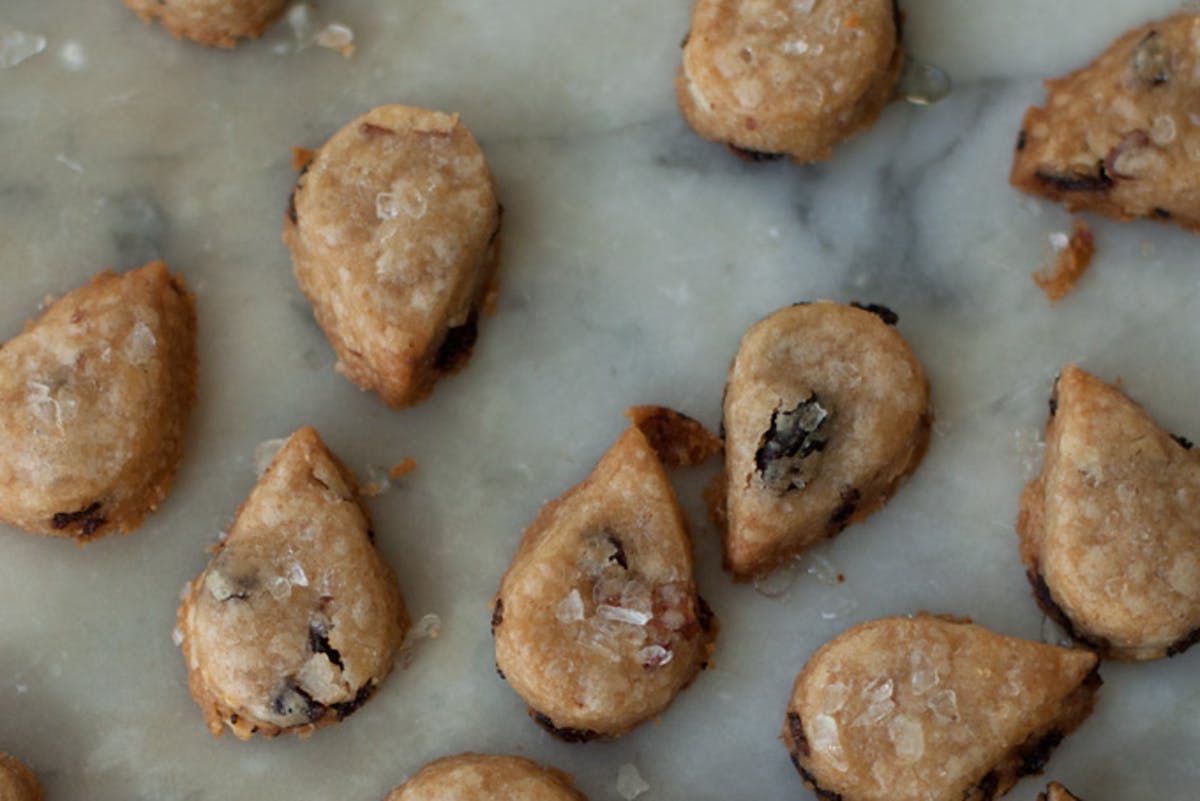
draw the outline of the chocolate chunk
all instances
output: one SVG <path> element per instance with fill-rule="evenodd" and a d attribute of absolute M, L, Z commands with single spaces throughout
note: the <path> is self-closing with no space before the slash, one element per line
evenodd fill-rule
<path fill-rule="evenodd" d="M 834 512 L 831 516 L 830 521 L 832 525 L 844 527 L 855 512 L 857 508 L 857 504 L 861 498 L 861 494 L 859 490 L 855 488 L 845 488 L 841 493 L 842 503 Z"/>
<path fill-rule="evenodd" d="M 1152 211 L 1152 216 L 1157 219 L 1162 220 L 1169 220 L 1172 218 L 1172 214 L 1167 210 L 1160 207 L 1155 207 Z"/>
<path fill-rule="evenodd" d="M 364 122 L 360 124 L 360 130 L 363 134 L 370 135 L 397 135 L 397 131 L 387 127 L 368 122 Z"/>
<path fill-rule="evenodd" d="M 291 718 L 297 715 L 302 716 L 309 721 L 315 721 L 322 717 L 325 709 L 324 705 L 318 702 L 292 680 L 288 680 L 272 699 L 270 705 L 275 714 L 285 718 Z"/>
<path fill-rule="evenodd" d="M 1023 129 L 1019 131 L 1015 149 L 1019 152 L 1023 151 L 1027 144 L 1027 132 Z"/>
<path fill-rule="evenodd" d="M 1111 651 L 1111 644 L 1103 638 L 1091 636 L 1077 630 L 1073 623 L 1053 598 L 1051 592 L 1042 575 L 1035 570 L 1030 569 L 1027 573 L 1027 578 L 1033 589 L 1034 595 L 1039 607 L 1073 639 L 1090 647 L 1103 655 Z"/>
<path fill-rule="evenodd" d="M 697 623 L 702 631 L 706 633 L 711 631 L 715 617 L 712 609 L 702 596 L 696 595 L 696 615 Z"/>
<path fill-rule="evenodd" d="M 628 570 L 628 560 L 621 540 L 614 534 L 608 532 L 607 537 L 608 542 L 612 545 L 615 550 L 613 554 L 609 556 L 609 560 L 617 564 L 623 569 Z"/>
<path fill-rule="evenodd" d="M 804 782 L 821 801 L 842 801 L 842 797 L 839 793 L 822 788 L 817 782 L 814 775 L 799 765 L 797 758 L 793 754 L 793 761 Z"/>
<path fill-rule="evenodd" d="M 1040 170 L 1036 172 L 1034 176 L 1036 180 L 1059 192 L 1099 192 L 1106 191 L 1113 186 L 1113 180 L 1108 174 L 1103 163 L 1097 165 L 1097 174 L 1073 172 L 1063 174 L 1051 173 Z"/>
<path fill-rule="evenodd" d="M 295 195 L 298 188 L 298 184 L 294 185 L 289 195 L 289 199 L 287 209 L 287 215 L 289 220 L 294 224 L 298 224 L 298 216 L 295 204 Z"/>
<path fill-rule="evenodd" d="M 1200 641 L 1200 629 L 1196 629 L 1185 636 L 1168 647 L 1166 653 L 1168 657 L 1173 657 L 1181 654 Z"/>
<path fill-rule="evenodd" d="M 1170 437 L 1186 450 L 1190 450 L 1194 447 L 1194 443 L 1185 437 L 1173 433 Z"/>
<path fill-rule="evenodd" d="M 344 665 L 339 651 L 329 643 L 327 627 L 321 620 L 310 620 L 309 629 L 309 646 L 314 654 L 325 654 L 329 661 L 340 670 L 344 670 Z"/>
<path fill-rule="evenodd" d="M 435 356 L 433 365 L 434 369 L 440 372 L 452 372 L 463 367 L 469 358 L 478 335 L 477 312 L 473 309 L 467 320 L 461 325 L 449 329 Z"/>
<path fill-rule="evenodd" d="M 967 797 L 978 799 L 978 801 L 991 801 L 995 798 L 999 785 L 999 777 L 995 770 L 988 772 L 976 785 L 975 789 L 976 795 Z"/>
<path fill-rule="evenodd" d="M 731 144 L 727 144 L 727 146 L 733 154 L 745 161 L 753 163 L 768 162 L 776 161 L 784 158 L 786 154 L 780 153 L 774 153 L 757 151 L 741 148 Z"/>
<path fill-rule="evenodd" d="M 1170 54 L 1163 44 L 1158 31 L 1150 31 L 1135 48 L 1131 57 L 1130 66 L 1134 79 L 1147 86 L 1154 87 L 1166 84 L 1170 77 Z"/>
<path fill-rule="evenodd" d="M 498 664 L 495 667 L 495 669 L 497 674 L 501 679 L 507 681 L 506 677 L 504 673 L 500 668 Z"/>
<path fill-rule="evenodd" d="M 806 756 L 810 756 L 811 750 L 803 729 L 802 721 L 800 717 L 797 713 L 789 711 L 786 716 L 789 733 L 796 751 Z"/>
<path fill-rule="evenodd" d="M 530 714 L 533 720 L 553 735 L 566 742 L 579 743 L 591 741 L 601 737 L 597 732 L 585 729 L 563 728 L 557 727 L 549 717 L 541 713 L 531 709 Z"/>
<path fill-rule="evenodd" d="M 358 689 L 354 698 L 350 701 L 330 704 L 330 708 L 334 711 L 339 721 L 343 720 L 363 706 L 366 702 L 374 693 L 377 686 L 373 680 L 367 682 Z"/>
<path fill-rule="evenodd" d="M 1062 741 L 1064 736 L 1062 732 L 1054 730 L 1035 740 L 1022 745 L 1020 752 L 1021 763 L 1018 769 L 1021 776 L 1039 773 L 1043 770 L 1052 752 Z"/>
<path fill-rule="evenodd" d="M 500 626 L 503 620 L 503 602 L 501 599 L 497 598 L 494 605 L 491 621 L 491 631 L 494 637 L 495 629 Z"/>
<path fill-rule="evenodd" d="M 881 318 L 888 326 L 895 326 L 899 320 L 899 316 L 889 308 L 880 304 L 852 302 L 850 305 L 854 307 L 874 314 Z"/>
<path fill-rule="evenodd" d="M 1058 407 L 1058 385 L 1061 375 L 1055 377 L 1054 383 L 1052 389 L 1048 402 L 1050 418 L 1056 415 Z"/>
<path fill-rule="evenodd" d="M 52 516 L 51 524 L 54 529 L 60 530 L 79 524 L 79 536 L 88 537 L 94 534 L 106 522 L 106 518 L 101 514 L 102 504 L 97 501 L 84 508 L 74 512 L 58 513 Z"/>
<path fill-rule="evenodd" d="M 830 415 L 820 404 L 814 392 L 790 410 L 778 406 L 772 413 L 769 429 L 763 434 L 755 456 L 755 465 L 765 484 L 780 493 L 803 488 L 811 477 L 804 475 L 804 460 L 813 454 L 822 451 L 828 443 L 828 429 L 825 425 Z"/>

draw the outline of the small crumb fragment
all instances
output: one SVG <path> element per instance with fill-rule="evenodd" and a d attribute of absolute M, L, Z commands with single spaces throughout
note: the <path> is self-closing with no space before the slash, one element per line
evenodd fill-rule
<path fill-rule="evenodd" d="M 30 58 L 44 51 L 47 45 L 46 37 L 28 33 L 12 28 L 0 27 L 0 69 L 13 68 Z"/>
<path fill-rule="evenodd" d="M 416 470 L 417 466 L 417 462 L 411 457 L 407 457 L 400 462 L 392 466 L 387 474 L 391 480 L 396 480 Z"/>
<path fill-rule="evenodd" d="M 625 415 L 647 438 L 664 465 L 671 467 L 683 467 L 696 465 L 721 452 L 723 448 L 723 442 L 697 421 L 677 411 L 661 406 L 636 406 L 626 410 Z"/>
<path fill-rule="evenodd" d="M 337 51 L 344 57 L 348 59 L 353 55 L 355 48 L 354 43 L 354 31 L 346 25 L 336 22 L 331 22 L 323 27 L 316 36 L 316 42 L 318 46 Z"/>
<path fill-rule="evenodd" d="M 318 150 L 298 147 L 291 148 L 292 156 L 292 168 L 297 171 L 305 169 L 317 155 Z"/>
<path fill-rule="evenodd" d="M 616 785 L 618 794 L 626 801 L 632 801 L 650 789 L 650 785 L 645 781 L 634 764 L 630 763 L 624 763 L 618 769 L 617 781 Z"/>
<path fill-rule="evenodd" d="M 1057 254 L 1055 260 L 1053 272 L 1048 275 L 1045 270 L 1033 273 L 1033 280 L 1041 288 L 1052 303 L 1056 303 L 1068 294 L 1089 268 L 1095 252 L 1094 236 L 1086 222 L 1077 218 L 1073 223 L 1072 232 L 1068 239 L 1065 234 L 1051 235 L 1051 244 Z"/>
<path fill-rule="evenodd" d="M 424 640 L 431 640 L 436 639 L 440 636 L 441 628 L 441 619 L 437 614 L 429 613 L 420 618 L 409 630 L 397 654 L 397 662 L 401 668 L 407 668 L 411 663 L 420 644 Z"/>
<path fill-rule="evenodd" d="M 375 465 L 369 465 L 366 470 L 368 480 L 363 489 L 363 493 L 370 497 L 376 497 L 385 493 L 391 489 L 390 474 L 390 470 L 384 467 Z"/>

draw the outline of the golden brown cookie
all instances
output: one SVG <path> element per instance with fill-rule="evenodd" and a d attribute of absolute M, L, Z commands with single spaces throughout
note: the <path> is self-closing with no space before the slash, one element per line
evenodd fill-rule
<path fill-rule="evenodd" d="M 493 604 L 492 622 L 497 668 L 529 706 L 530 715 L 545 728 L 565 740 L 578 741 L 619 736 L 663 711 L 704 667 L 716 632 L 714 616 L 696 592 L 690 541 L 683 515 L 657 454 L 639 429 L 631 427 L 619 438 L 584 482 L 545 506 L 525 534 Z"/>
<path fill-rule="evenodd" d="M 286 442 L 238 512 L 227 538 L 215 548 L 214 556 L 200 576 L 190 583 L 177 617 L 189 678 L 189 687 L 214 735 L 220 735 L 224 724 L 242 740 L 257 732 L 270 737 L 287 731 L 305 734 L 345 718 L 370 699 L 389 672 L 408 625 L 396 577 L 375 548 L 369 522 L 353 474 L 325 447 L 313 428 L 298 429 Z"/>
<path fill-rule="evenodd" d="M 494 289 L 500 210 L 487 164 L 475 140 L 455 115 L 398 105 L 379 107 L 346 125 L 319 150 L 296 184 L 285 219 L 284 239 L 291 251 L 297 280 L 312 303 L 317 320 L 339 356 L 337 370 L 363 389 L 374 390 L 389 406 L 409 406 L 427 398 L 438 378 L 465 367 L 476 339 L 478 319 Z"/>
<path fill-rule="evenodd" d="M 1097 656 L 1087 650 L 1062 648 L 1003 636 L 964 621 L 922 615 L 912 618 L 886 618 L 857 625 L 818 649 L 797 677 L 787 711 L 783 739 L 804 782 L 821 797 L 857 801 L 983 801 L 1004 795 L 1022 775 L 1040 772 L 1053 749 L 1091 713 L 1100 681 Z"/>
<path fill-rule="evenodd" d="M 1191 443 L 1164 432 L 1142 408 L 1115 388 L 1078 368 L 1070 365 L 1063 370 L 1052 395 L 1042 473 L 1024 489 L 1018 524 L 1022 558 L 1039 605 L 1074 637 L 1112 659 L 1145 660 L 1178 654 L 1200 639 L 1200 518 L 1195 514 L 1200 497 L 1200 454 L 1191 450 Z"/>
<path fill-rule="evenodd" d="M 749 328 L 730 369 L 723 406 L 726 452 L 723 511 L 725 562 L 738 581 L 756 577 L 881 508 L 924 457 L 932 421 L 927 382 L 921 365 L 894 326 L 897 315 L 882 306 L 857 307 L 823 301 L 784 308 Z"/>
<path fill-rule="evenodd" d="M 1071 793 L 1063 785 L 1053 782 L 1048 785 L 1046 792 L 1039 793 L 1037 801 L 1083 801 Z"/>
<path fill-rule="evenodd" d="M 834 145 L 871 126 L 892 97 L 903 58 L 900 42 L 901 15 L 893 0 L 696 0 L 683 53 L 683 64 L 676 81 L 677 99 L 686 120 L 704 138 L 726 144 L 745 159 L 758 160 L 786 155 L 801 163 L 831 158 Z"/>
<path fill-rule="evenodd" d="M 283 11 L 287 0 L 124 0 L 125 4 L 148 23 L 159 21 L 176 37 L 185 37 L 204 45 L 226 48 L 235 46 L 239 38 L 258 38 Z"/>
<path fill-rule="evenodd" d="M 625 415 L 645 436 L 657 453 L 661 462 L 668 467 L 684 467 L 697 465 L 718 454 L 724 449 L 720 438 L 710 432 L 698 421 L 668 407 L 656 406 L 636 406 L 626 410 Z"/>
<path fill-rule="evenodd" d="M 131 532 L 165 499 L 182 453 L 184 429 L 196 396 L 196 322 L 193 301 L 181 277 L 172 275 L 163 262 L 155 262 L 120 275 L 104 272 L 50 305 L 25 331 L 0 347 L 0 497 L 0 521 L 36 533 L 90 540 L 114 531 Z"/>
<path fill-rule="evenodd" d="M 586 797 L 572 786 L 571 776 L 554 769 L 541 766 L 530 760 L 518 757 L 467 753 L 436 760 L 426 765 L 415 775 L 388 795 L 384 801 L 528 801 L 586 801 Z"/>
<path fill-rule="evenodd" d="M 40 801 L 43 797 L 41 787 L 32 771 L 17 759 L 7 754 L 0 752 L 0 801 Z"/>
<path fill-rule="evenodd" d="M 1046 82 L 1048 97 L 1045 107 L 1032 107 L 1026 113 L 1018 139 L 1010 181 L 1018 189 L 1064 203 L 1068 209 L 1092 211 L 1122 220 L 1144 218 L 1171 221 L 1191 230 L 1200 229 L 1200 130 L 1194 99 L 1200 88 L 1200 52 L 1194 43 L 1200 35 L 1200 14 L 1181 13 L 1124 34 L 1090 65 L 1064 77 Z"/>

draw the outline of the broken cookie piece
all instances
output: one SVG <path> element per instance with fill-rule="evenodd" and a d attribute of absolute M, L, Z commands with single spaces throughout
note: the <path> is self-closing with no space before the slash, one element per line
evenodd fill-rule
<path fill-rule="evenodd" d="M 158 21 L 176 37 L 185 37 L 201 44 L 215 47 L 230 48 L 236 45 L 238 38 L 258 38 L 283 11 L 287 0 L 124 0 L 126 5 L 148 23 Z"/>
<path fill-rule="evenodd" d="M 982 801 L 1004 795 L 1022 775 L 1040 772 L 1054 748 L 1090 714 L 1101 682 L 1097 672 L 1098 658 L 1090 651 L 1052 646 L 1000 635 L 968 622 L 923 615 L 910 618 L 888 618 L 857 625 L 818 649 L 797 677 L 787 711 L 782 737 L 803 780 L 819 797 L 849 801 Z"/>
<path fill-rule="evenodd" d="M 457 801 L 491 801 L 495 799 L 519 799 L 523 801 L 586 801 L 586 797 L 572 786 L 571 776 L 520 757 L 487 755 L 468 753 L 436 760 L 426 765 L 410 779 L 390 792 L 384 801 L 442 801 L 453 798 Z"/>
<path fill-rule="evenodd" d="M 570 741 L 618 737 L 645 720 L 662 713 L 705 665 L 716 633 L 716 618 L 696 592 L 690 541 L 682 511 L 654 448 L 635 426 L 621 436 L 584 482 L 545 506 L 525 534 L 494 602 L 492 620 L 497 668 L 529 706 L 531 717 L 554 735 Z"/>
<path fill-rule="evenodd" d="M 25 331 L 0 347 L 0 495 L 0 521 L 36 533 L 87 541 L 115 531 L 132 532 L 165 500 L 182 453 L 184 430 L 196 397 L 196 321 L 193 299 L 180 276 L 172 275 L 161 261 L 118 275 L 107 271 L 51 304 Z"/>
<path fill-rule="evenodd" d="M 1071 793 L 1063 785 L 1053 782 L 1048 785 L 1047 790 L 1038 795 L 1037 801 L 1083 801 Z"/>
<path fill-rule="evenodd" d="M 875 305 L 859 307 L 823 301 L 788 307 L 755 324 L 746 332 L 729 373 L 723 409 L 726 445 L 723 503 L 725 564 L 738 580 L 753 579 L 881 508 L 923 458 L 931 425 L 928 388 L 922 367 L 894 325 L 897 316 L 888 308 Z"/>
<path fill-rule="evenodd" d="M 1200 32 L 1200 14 L 1181 13 L 1124 34 L 1089 66 L 1047 84 L 1047 105 L 1028 109 L 1018 137 L 1010 181 L 1018 189 L 1064 203 L 1069 210 L 1093 211 L 1121 220 L 1143 218 L 1173 222 L 1193 230 L 1200 230 L 1200 128 L 1194 124 L 1194 97 L 1200 89 L 1200 53 L 1194 44 Z"/>
<path fill-rule="evenodd" d="M 43 795 L 40 785 L 32 771 L 16 758 L 0 751 L 0 801 L 42 801 Z"/>
<path fill-rule="evenodd" d="M 830 159 L 835 145 L 872 125 L 885 105 L 892 100 L 904 53 L 900 45 L 901 16 L 894 0 L 827 0 L 817 3 L 788 0 L 696 0 L 684 48 L 683 64 L 676 81 L 678 103 L 687 121 L 704 138 L 726 144 L 739 156 L 753 162 L 786 156 L 799 163 Z"/>
<path fill-rule="evenodd" d="M 284 240 L 291 250 L 296 278 L 313 306 L 315 316 L 338 355 L 337 370 L 363 389 L 375 391 L 388 405 L 405 408 L 428 397 L 439 377 L 456 372 L 467 364 L 476 340 L 480 316 L 493 296 L 500 212 L 490 171 L 476 141 L 455 115 L 398 105 L 378 107 L 340 129 L 315 155 L 296 183 L 284 222 Z"/>
<path fill-rule="evenodd" d="M 1022 556 L 1038 604 L 1076 639 L 1111 659 L 1147 660 L 1178 654 L 1200 640 L 1200 523 L 1195 510 L 1200 497 L 1200 453 L 1191 450 L 1191 444 L 1162 430 L 1144 409 L 1115 388 L 1073 365 L 1063 369 L 1052 395 L 1042 473 L 1024 489 L 1017 526 Z"/>
<path fill-rule="evenodd" d="M 668 407 L 656 406 L 636 406 L 626 410 L 625 415 L 646 437 L 666 467 L 682 467 L 695 466 L 720 453 L 724 447 L 721 439 L 713 434 L 698 421 Z"/>
<path fill-rule="evenodd" d="M 391 670 L 409 622 L 395 576 L 372 544 L 370 524 L 352 474 L 326 448 L 315 431 L 306 427 L 291 435 L 240 509 L 230 531 L 201 575 L 190 583 L 177 617 L 191 693 L 215 736 L 226 726 L 243 740 L 256 733 L 271 737 L 288 731 L 306 734 L 347 717 L 368 701 Z"/>

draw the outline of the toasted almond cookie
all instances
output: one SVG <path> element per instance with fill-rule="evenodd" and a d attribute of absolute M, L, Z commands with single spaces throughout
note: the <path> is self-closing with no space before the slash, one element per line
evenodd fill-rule
<path fill-rule="evenodd" d="M 384 801 L 494 801 L 586 801 L 586 797 L 574 788 L 570 776 L 555 769 L 541 766 L 530 760 L 518 757 L 467 753 L 436 760 L 426 765 L 415 775 L 388 795 Z"/>
<path fill-rule="evenodd" d="M 196 322 L 193 300 L 180 277 L 171 274 L 163 262 L 155 262 L 121 275 L 105 272 L 53 303 L 19 335 L 0 346 L 0 494 L 0 521 L 35 533 L 91 540 L 114 531 L 131 532 L 165 499 L 182 453 L 184 429 L 196 396 Z"/>
<path fill-rule="evenodd" d="M 531 716 L 547 730 L 568 742 L 617 737 L 664 710 L 705 665 L 716 633 L 715 617 L 696 592 L 690 541 L 683 515 L 656 452 L 637 427 L 625 431 L 584 482 L 545 506 L 525 533 L 492 607 L 497 668 L 529 706 Z"/>
<path fill-rule="evenodd" d="M 737 154 L 754 161 L 787 155 L 799 163 L 829 159 L 836 144 L 871 126 L 892 97 L 904 55 L 900 43 L 901 17 L 895 0 L 824 0 L 818 3 L 789 0 L 697 0 L 684 46 L 683 65 L 676 80 L 677 100 L 687 121 L 703 138 L 727 144 Z"/>
<path fill-rule="evenodd" d="M 1040 771 L 1054 748 L 1090 714 L 1100 682 L 1097 657 L 1087 650 L 1069 649 L 1003 636 L 964 621 L 922 615 L 912 618 L 886 618 L 857 625 L 818 649 L 796 679 L 782 736 L 804 781 L 819 797 L 849 801 L 986 801 L 1006 793 L 1021 776 Z"/>
<path fill-rule="evenodd" d="M 1200 230 L 1200 128 L 1191 122 L 1200 85 L 1200 52 L 1194 43 L 1200 35 L 1200 14 L 1182 13 L 1126 33 L 1089 66 L 1056 80 L 1047 81 L 1048 99 L 1045 107 L 1031 107 L 1026 113 L 1018 139 L 1010 181 L 1018 189 L 1064 203 L 1068 209 L 1092 211 L 1122 220 L 1141 218 L 1172 221 L 1188 229 Z"/>
<path fill-rule="evenodd" d="M 1083 801 L 1071 793 L 1062 785 L 1051 781 L 1046 790 L 1038 795 L 1037 801 Z"/>
<path fill-rule="evenodd" d="M 33 772 L 19 760 L 7 754 L 0 752 L 0 801 L 40 801 L 43 797 L 41 788 Z"/>
<path fill-rule="evenodd" d="M 723 408 L 726 448 L 724 507 L 715 516 L 724 518 L 725 565 L 740 581 L 758 576 L 881 508 L 922 459 L 927 446 L 931 421 L 927 383 L 922 367 L 894 326 L 897 316 L 883 306 L 849 306 L 824 301 L 784 308 L 749 328 L 729 372 Z"/>
<path fill-rule="evenodd" d="M 398 105 L 379 107 L 346 125 L 319 150 L 296 184 L 285 219 L 284 239 L 291 250 L 297 281 L 312 303 L 317 320 L 339 356 L 337 370 L 363 389 L 374 390 L 390 406 L 405 407 L 427 398 L 438 378 L 465 367 L 476 339 L 478 318 L 493 293 L 500 211 L 488 165 L 475 140 L 455 115 Z"/>
<path fill-rule="evenodd" d="M 189 688 L 214 735 L 220 735 L 225 724 L 242 740 L 257 732 L 270 737 L 287 731 L 305 734 L 345 718 L 369 699 L 390 671 L 409 622 L 395 576 L 374 547 L 370 524 L 352 473 L 329 452 L 314 430 L 306 427 L 291 435 L 238 512 L 227 538 L 217 546 L 208 567 L 188 587 L 178 614 L 178 628 L 189 673 Z"/>
<path fill-rule="evenodd" d="M 239 38 L 258 38 L 283 11 L 287 0 L 124 0 L 125 4 L 148 23 L 159 21 L 176 37 L 184 37 L 208 46 L 230 48 L 235 46 Z"/>
<path fill-rule="evenodd" d="M 1147 660 L 1178 654 L 1200 639 L 1200 521 L 1195 513 L 1200 499 L 1200 453 L 1190 451 L 1192 443 L 1164 432 L 1142 408 L 1116 389 L 1075 366 L 1065 367 L 1052 394 L 1042 473 L 1024 489 L 1017 526 L 1021 544 L 1021 555 L 1038 603 L 1075 638 L 1111 659 Z"/>

